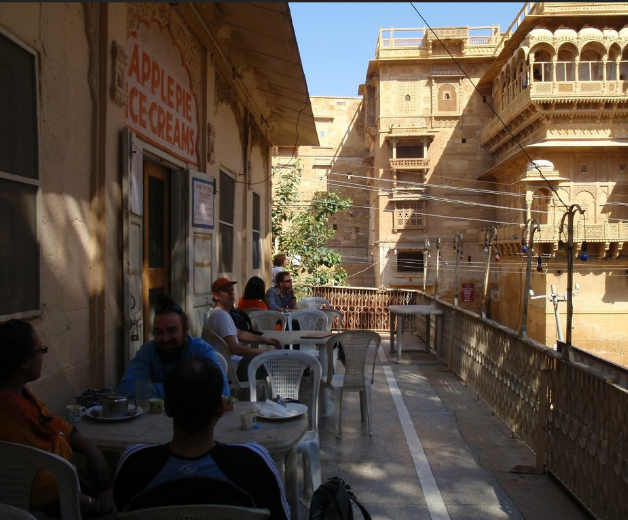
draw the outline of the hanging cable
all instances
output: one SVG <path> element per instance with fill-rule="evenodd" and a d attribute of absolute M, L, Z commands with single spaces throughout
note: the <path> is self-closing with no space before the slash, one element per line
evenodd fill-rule
<path fill-rule="evenodd" d="M 554 193 L 566 210 L 568 207 L 564 202 L 556 190 L 543 174 L 536 164 L 529 155 L 495 110 L 492 105 L 492 104 L 487 101 L 486 96 L 483 96 L 475 84 L 449 50 L 431 27 L 417 9 L 412 2 L 410 4 L 413 8 L 447 53 L 474 88 L 482 98 L 483 102 L 487 104 L 495 116 L 500 122 L 504 128 L 519 147 L 528 160 L 536 169 L 540 176 Z"/>

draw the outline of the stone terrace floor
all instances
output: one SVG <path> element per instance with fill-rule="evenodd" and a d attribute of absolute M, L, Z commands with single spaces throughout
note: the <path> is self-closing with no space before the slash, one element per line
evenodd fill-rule
<path fill-rule="evenodd" d="M 348 483 L 374 520 L 492 520 L 514 519 L 541 520 L 554 518 L 576 520 L 590 518 L 550 475 L 511 474 L 510 469 L 517 465 L 535 465 L 535 454 L 498 418 L 478 395 L 452 372 L 444 370 L 434 354 L 419 353 L 426 345 L 416 334 L 404 334 L 402 362 L 397 365 L 389 351 L 389 334 L 382 334 L 382 343 L 377 357 L 373 390 L 373 435 L 369 436 L 366 424 L 360 421 L 358 393 L 349 393 L 344 396 L 342 439 L 335 438 L 334 415 L 322 419 L 319 425 L 323 481 L 332 476 L 340 476 Z M 300 520 L 308 520 L 309 496 L 301 495 Z M 354 507 L 355 518 L 361 520 L 361 513 Z M 299 478 L 302 486 L 302 468 L 299 460 Z"/>

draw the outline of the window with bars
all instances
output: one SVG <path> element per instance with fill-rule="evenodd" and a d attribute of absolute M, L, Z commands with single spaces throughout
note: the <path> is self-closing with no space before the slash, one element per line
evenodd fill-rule
<path fill-rule="evenodd" d="M 235 180 L 221 170 L 220 172 L 220 181 L 219 194 L 220 198 L 219 209 L 219 272 L 224 273 L 229 273 L 233 272 L 233 252 L 234 230 L 235 184 Z"/>
<path fill-rule="evenodd" d="M 425 226 L 424 203 L 423 201 L 397 201 L 395 204 L 394 219 L 394 228 L 397 229 L 422 228 Z"/>
<path fill-rule="evenodd" d="M 261 225 L 260 227 L 261 217 L 260 212 L 261 210 L 260 195 L 254 192 L 253 193 L 253 204 L 252 227 L 252 269 L 259 269 L 261 265 Z"/>
<path fill-rule="evenodd" d="M 23 317 L 40 313 L 40 249 L 38 240 L 39 218 L 37 201 L 40 187 L 39 156 L 39 142 L 37 115 L 37 66 L 35 53 L 0 30 L 0 129 L 0 211 L 0 295 L 0 317 L 14 316 Z"/>
<path fill-rule="evenodd" d="M 399 250 L 396 255 L 397 261 L 397 272 L 418 272 L 422 273 L 424 269 L 424 256 L 422 251 L 407 251 Z"/>

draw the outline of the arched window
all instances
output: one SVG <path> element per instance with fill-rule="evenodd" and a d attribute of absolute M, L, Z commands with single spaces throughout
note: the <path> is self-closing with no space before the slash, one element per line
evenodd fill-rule
<path fill-rule="evenodd" d="M 405 97 L 405 101 L 408 102 L 412 101 L 411 100 L 411 96 L 410 95 L 406 95 Z"/>

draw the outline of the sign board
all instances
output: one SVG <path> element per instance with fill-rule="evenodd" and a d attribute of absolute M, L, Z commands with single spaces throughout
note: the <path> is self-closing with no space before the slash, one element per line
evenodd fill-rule
<path fill-rule="evenodd" d="M 156 21 L 148 22 L 142 20 L 137 31 L 133 31 L 127 40 L 126 49 L 129 60 L 126 75 L 128 98 L 126 110 L 126 126 L 150 143 L 193 166 L 198 166 L 197 152 L 198 134 L 197 104 L 192 88 L 190 75 L 179 47 L 173 40 L 167 28 L 163 27 Z"/>
<path fill-rule="evenodd" d="M 214 229 L 214 185 L 213 180 L 207 181 L 195 178 L 193 181 L 193 221 L 192 225 L 195 227 L 201 227 L 210 229 Z"/>
<path fill-rule="evenodd" d="M 474 301 L 474 283 L 461 283 L 461 302 L 469 303 Z"/>

